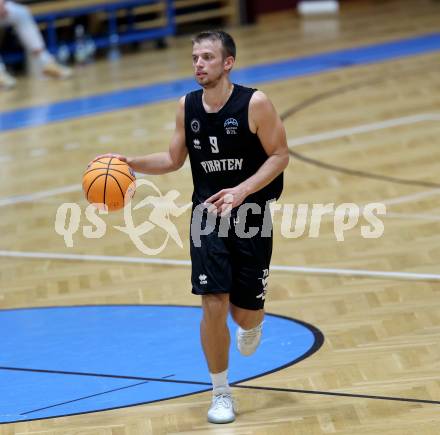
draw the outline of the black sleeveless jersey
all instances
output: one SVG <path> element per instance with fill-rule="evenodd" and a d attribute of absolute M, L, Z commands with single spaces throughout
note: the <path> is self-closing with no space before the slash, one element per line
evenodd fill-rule
<path fill-rule="evenodd" d="M 257 172 L 268 157 L 257 135 L 250 131 L 248 122 L 249 104 L 251 97 L 255 90 L 235 84 L 232 94 L 224 106 L 216 113 L 207 113 L 203 107 L 202 98 L 202 90 L 197 90 L 186 95 L 185 104 L 185 125 L 186 145 L 188 149 L 194 186 L 193 201 L 194 206 L 198 205 L 214 194 L 223 189 L 236 186 Z M 246 198 L 245 202 L 253 202 L 263 205 L 267 200 L 278 199 L 282 191 L 283 185 L 283 174 L 280 174 L 267 186 Z"/>

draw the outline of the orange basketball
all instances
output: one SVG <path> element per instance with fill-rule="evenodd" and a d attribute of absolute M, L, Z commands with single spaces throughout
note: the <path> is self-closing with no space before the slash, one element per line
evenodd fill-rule
<path fill-rule="evenodd" d="M 127 201 L 131 199 L 135 192 L 135 177 L 134 173 L 127 163 L 113 157 L 106 157 L 90 163 L 84 173 L 82 182 L 83 190 L 87 200 L 98 207 L 110 211 L 114 211 L 124 207 L 124 199 L 127 195 Z"/>

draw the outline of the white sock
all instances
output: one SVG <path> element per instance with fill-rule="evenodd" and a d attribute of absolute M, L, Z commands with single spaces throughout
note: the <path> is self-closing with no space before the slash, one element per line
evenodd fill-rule
<path fill-rule="evenodd" d="M 245 329 L 240 327 L 241 330 L 246 332 L 250 332 L 255 330 L 255 331 L 259 329 L 263 325 L 264 321 L 264 319 L 261 323 L 254 327 L 249 329 Z"/>
<path fill-rule="evenodd" d="M 230 389 L 227 378 L 228 370 L 227 368 L 225 371 L 218 373 L 212 374 L 214 373 L 210 373 L 211 378 L 213 387 L 213 391 L 214 393 L 219 390 L 229 391 Z"/>

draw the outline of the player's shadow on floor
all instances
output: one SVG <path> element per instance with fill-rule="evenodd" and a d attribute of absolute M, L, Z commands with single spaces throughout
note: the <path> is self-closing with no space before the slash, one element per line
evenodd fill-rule
<path fill-rule="evenodd" d="M 284 392 L 279 392 L 263 391 L 257 392 L 250 390 L 238 392 L 234 393 L 237 403 L 237 416 L 249 417 L 251 421 L 254 414 L 269 413 L 286 407 L 290 408 L 298 404 L 298 401 L 292 393 Z"/>

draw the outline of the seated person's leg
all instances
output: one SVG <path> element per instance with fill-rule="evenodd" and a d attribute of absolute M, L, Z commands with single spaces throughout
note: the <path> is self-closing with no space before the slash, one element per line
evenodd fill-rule
<path fill-rule="evenodd" d="M 25 50 L 34 56 L 40 70 L 46 75 L 56 78 L 66 78 L 72 75 L 71 70 L 58 64 L 53 57 L 47 50 L 40 31 L 32 15 L 27 7 L 13 2 L 5 2 L 6 16 L 1 20 L 8 24 L 13 26 Z"/>

